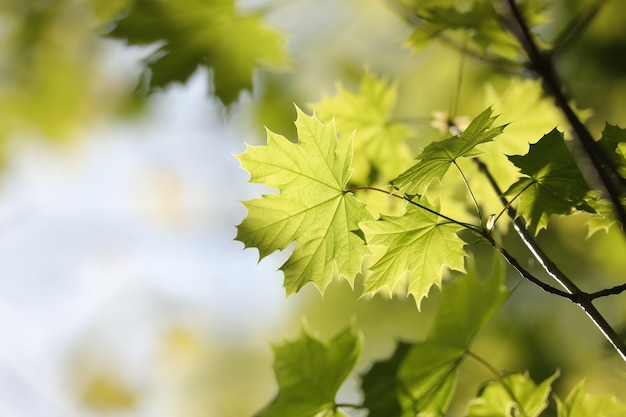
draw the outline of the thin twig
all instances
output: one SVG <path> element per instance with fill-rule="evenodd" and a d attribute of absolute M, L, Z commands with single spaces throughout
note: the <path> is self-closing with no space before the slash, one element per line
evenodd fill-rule
<path fill-rule="evenodd" d="M 547 292 L 567 299 L 573 302 L 576 302 L 577 296 L 568 292 L 567 292 L 554 287 L 542 281 L 536 277 L 527 270 L 505 249 L 496 244 L 492 237 L 487 238 L 494 248 L 499 251 L 508 263 L 523 277 L 532 282 Z"/>
<path fill-rule="evenodd" d="M 471 230 L 480 234 L 482 234 L 480 228 L 474 225 L 456 220 L 432 209 L 413 200 L 409 196 L 405 195 L 399 195 L 389 191 L 382 189 L 374 187 L 366 186 L 357 186 L 343 191 L 344 194 L 350 192 L 362 190 L 367 190 L 380 192 L 396 198 L 404 200 L 413 205 L 431 213 L 450 222 Z"/>
<path fill-rule="evenodd" d="M 616 295 L 626 291 L 626 284 L 621 284 L 623 285 L 620 285 L 609 288 L 602 290 L 589 294 L 589 295 L 592 300 L 598 298 L 607 296 L 612 295 Z"/>

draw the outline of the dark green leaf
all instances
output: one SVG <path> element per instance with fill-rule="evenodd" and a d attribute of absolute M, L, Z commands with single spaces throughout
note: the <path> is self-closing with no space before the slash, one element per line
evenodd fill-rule
<path fill-rule="evenodd" d="M 398 378 L 398 370 L 413 344 L 399 342 L 394 353 L 389 359 L 375 363 L 367 373 L 362 377 L 362 388 L 365 398 L 363 405 L 369 410 L 368 417 L 399 417 L 403 415 L 403 410 L 397 394 L 402 391 L 402 386 Z"/>
<path fill-rule="evenodd" d="M 528 229 L 535 234 L 546 226 L 551 215 L 556 214 L 567 215 L 578 209 L 589 210 L 586 200 L 589 190 L 588 186 L 564 141 L 562 133 L 554 129 L 543 137 L 536 143 L 530 146 L 529 152 L 525 155 L 509 156 L 509 160 L 515 164 L 525 176 L 509 188 L 505 194 L 511 197 L 519 196 L 518 215 L 523 216 L 528 224 Z"/>

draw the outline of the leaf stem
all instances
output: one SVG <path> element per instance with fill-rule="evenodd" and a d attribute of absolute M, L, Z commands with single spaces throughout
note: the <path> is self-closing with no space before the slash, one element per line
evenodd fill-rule
<path fill-rule="evenodd" d="M 503 202 L 504 206 L 502 210 L 500 212 L 496 217 L 494 221 L 494 225 L 503 213 L 508 211 L 514 201 L 521 196 L 522 193 L 526 191 L 529 187 L 535 183 L 534 181 L 531 181 L 510 200 L 505 204 L 504 205 L 504 201 L 500 200 Z M 501 191 L 498 195 L 502 195 Z"/>
<path fill-rule="evenodd" d="M 452 162 L 458 171 L 469 194 L 473 203 L 478 217 L 483 228 L 485 227 L 483 216 L 477 201 L 473 192 L 468 182 L 466 177 L 460 167 L 454 159 Z"/>
<path fill-rule="evenodd" d="M 514 229 L 525 245 L 541 265 L 544 270 L 566 290 L 570 295 L 566 297 L 576 304 L 579 305 L 618 353 L 622 359 L 626 362 L 626 343 L 622 341 L 617 333 L 592 303 L 593 299 L 606 295 L 609 295 L 608 291 L 622 291 L 626 290 L 626 285 L 612 289 L 604 290 L 591 294 L 584 292 L 573 283 L 543 251 L 532 235 L 525 226 L 525 222 L 521 217 L 517 217 L 517 212 L 508 202 L 497 183 L 485 164 L 476 157 L 475 161 L 478 165 L 479 169 L 487 178 L 503 205 L 508 207 L 506 210 L 513 223 Z M 492 240 L 491 236 L 486 236 L 487 239 Z"/>
<path fill-rule="evenodd" d="M 435 215 L 448 221 L 463 227 L 469 229 L 482 235 L 482 230 L 478 227 L 472 224 L 467 223 L 456 220 L 439 212 L 417 202 L 413 200 L 407 195 L 399 195 L 389 191 L 379 188 L 367 186 L 357 186 L 343 191 L 344 194 L 350 192 L 362 190 L 366 190 L 375 191 L 387 194 L 387 195 L 404 200 L 413 205 L 431 213 Z"/>

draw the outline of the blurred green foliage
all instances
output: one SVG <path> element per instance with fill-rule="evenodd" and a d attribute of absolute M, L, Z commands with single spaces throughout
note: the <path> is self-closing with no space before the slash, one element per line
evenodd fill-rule
<path fill-rule="evenodd" d="M 294 138 L 292 102 L 316 104 L 323 119 L 335 118 L 340 135 L 351 134 L 350 113 L 340 114 L 332 105 L 342 99 L 352 100 L 355 109 L 368 100 L 380 107 L 367 119 L 373 132 L 390 132 L 391 141 L 404 143 L 413 155 L 433 140 L 449 136 L 431 125 L 433 112 L 443 112 L 448 117 L 477 114 L 483 107 L 492 105 L 501 123 L 511 122 L 497 143 L 485 145 L 501 148 L 503 154 L 521 154 L 556 126 L 564 127 L 551 101 L 542 96 L 540 82 L 519 77 L 518 51 L 506 34 L 484 20 L 487 2 L 424 1 L 401 2 L 410 11 L 419 6 L 423 18 L 450 19 L 452 41 L 462 46 L 466 41 L 491 53 L 503 52 L 508 64 L 494 67 L 492 62 L 477 60 L 445 42 L 424 42 L 442 31 L 431 24 L 426 33 L 414 29 L 404 13 L 375 0 L 269 2 L 267 16 L 238 9 L 233 1 L 32 0 L 16 1 L 3 0 L 0 5 L 3 28 L 0 34 L 0 158 L 7 160 L 7 141 L 36 135 L 54 143 L 67 143 L 103 116 L 115 115 L 131 94 L 131 83 L 114 78 L 103 71 L 103 32 L 137 45 L 156 45 L 156 50 L 145 62 L 145 85 L 148 93 L 188 79 L 200 66 L 211 67 L 215 94 L 224 104 L 245 97 L 237 110 L 257 118 L 249 125 L 266 126 Z M 585 389 L 596 393 L 613 392 L 625 401 L 623 364 L 602 349 L 603 341 L 574 306 L 564 304 L 521 283 L 472 348 L 489 357 L 496 367 L 514 372 L 527 368 L 535 381 L 547 379 L 558 366 L 563 370 L 553 389 L 560 395 L 559 416 L 575 415 L 585 394 L 578 388 L 566 395 L 586 375 Z M 626 7 L 621 1 L 567 0 L 556 2 L 523 2 L 541 11 L 534 28 L 546 45 L 564 41 L 555 63 L 567 91 L 599 137 L 606 121 L 620 127 L 626 125 L 626 33 L 623 29 Z M 386 357 L 397 338 L 417 340 L 425 336 L 438 294 L 426 301 L 425 314 L 419 317 L 411 300 L 360 297 L 359 277 L 354 291 L 345 283 L 332 281 L 324 298 L 307 291 L 294 297 L 300 303 L 286 327 L 296 327 L 302 317 L 328 338 L 352 321 L 356 330 L 366 334 L 365 362 Z M 538 239 L 557 263 L 587 288 L 621 284 L 626 265 L 624 236 L 614 229 L 587 237 L 588 216 L 580 213 L 572 218 L 550 218 L 549 229 L 539 233 Z M 134 404 L 135 391 L 96 374 L 84 393 L 85 404 L 93 408 Z M 602 300 L 601 308 L 618 327 L 626 328 L 626 308 L 619 301 Z M 254 72 L 259 63 L 285 64 L 284 47 L 291 57 L 291 72 L 285 73 L 266 68 Z M 532 260 L 527 260 L 517 239 L 509 233 L 505 239 L 529 268 L 538 271 Z M 476 387 L 487 378 L 482 372 L 470 369 L 467 387 Z M 258 385 L 245 386 L 257 396 L 272 397 L 262 377 Z M 564 28 L 579 25 L 583 28 L 572 40 L 559 37 Z M 503 165 L 494 172 L 508 185 L 515 173 Z M 380 152 L 364 139 L 365 160 Z M 497 196 L 484 197 L 488 212 L 496 211 Z M 232 365 L 254 355 L 245 351 L 226 362 Z M 365 168 L 355 172 L 355 180 L 376 176 Z M 452 207 L 459 190 L 450 186 L 447 207 Z M 404 150 L 388 158 L 401 165 L 407 157 Z M 224 360 L 224 356 L 200 355 L 206 364 Z M 210 372 L 199 366 L 191 380 L 203 379 Z M 452 400 L 452 410 L 465 402 L 461 391 Z M 269 358 L 263 357 L 255 365 L 235 373 L 244 380 L 247 371 Z M 385 166 L 374 169 L 386 177 L 393 175 Z M 393 123 L 401 119 L 411 127 L 398 129 Z M 479 179 L 470 179 L 473 188 L 482 190 Z M 234 387 L 227 397 L 239 400 Z M 237 411 L 250 412 L 254 407 L 241 406 Z M 520 283 L 512 274 L 507 282 Z M 248 96 L 239 94 L 243 90 L 253 90 Z M 185 401 L 202 401 L 198 395 Z M 416 45 L 422 52 L 414 56 Z"/>

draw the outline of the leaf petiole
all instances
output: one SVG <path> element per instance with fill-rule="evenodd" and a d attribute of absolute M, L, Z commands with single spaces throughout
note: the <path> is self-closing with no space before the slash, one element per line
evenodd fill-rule
<path fill-rule="evenodd" d="M 535 184 L 534 180 L 533 182 L 530 182 L 521 190 L 510 200 L 505 204 L 503 208 L 498 214 L 495 218 L 492 223 L 495 225 L 495 224 L 504 212 L 506 212 L 511 206 L 514 201 L 521 196 L 521 194 L 525 192 L 531 185 Z"/>
<path fill-rule="evenodd" d="M 482 236 L 484 231 L 479 227 L 475 225 L 459 221 L 447 216 L 413 200 L 409 196 L 405 195 L 399 195 L 392 192 L 380 188 L 368 186 L 358 186 L 343 191 L 344 194 L 356 191 L 375 191 L 383 193 L 396 198 L 404 200 L 413 205 L 431 213 L 450 222 L 458 225 L 470 230 L 474 231 Z"/>
<path fill-rule="evenodd" d="M 481 224 L 482 226 L 484 223 L 483 216 L 477 201 L 473 192 L 470 187 L 466 177 L 457 163 L 454 159 L 453 164 L 457 169 L 469 194 L 473 203 Z"/>

